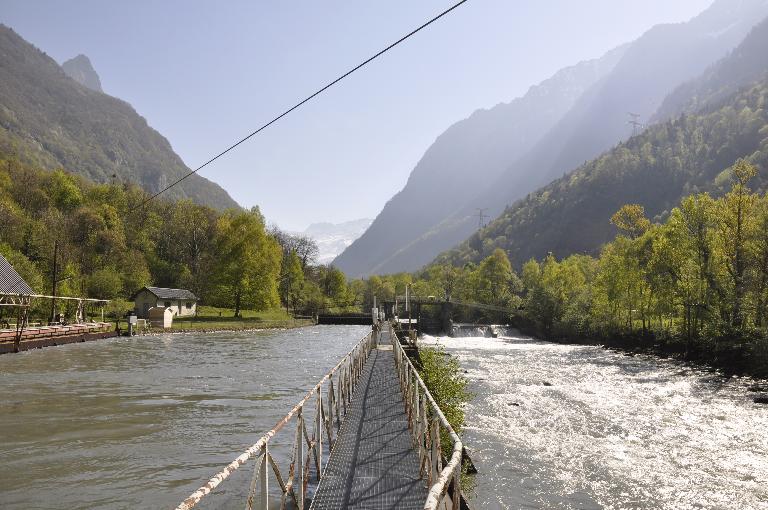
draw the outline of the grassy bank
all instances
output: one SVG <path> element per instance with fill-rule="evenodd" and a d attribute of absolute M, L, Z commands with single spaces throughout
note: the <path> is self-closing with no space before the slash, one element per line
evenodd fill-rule
<path fill-rule="evenodd" d="M 294 317 L 282 309 L 272 309 L 263 311 L 241 310 L 241 317 L 234 317 L 234 310 L 207 306 L 199 306 L 197 316 L 186 318 L 174 318 L 172 331 L 202 331 L 237 330 L 286 328 L 302 327 L 314 324 L 313 319 L 299 318 Z"/>

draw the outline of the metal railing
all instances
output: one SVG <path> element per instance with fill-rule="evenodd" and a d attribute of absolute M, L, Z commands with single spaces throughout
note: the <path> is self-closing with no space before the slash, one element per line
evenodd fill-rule
<path fill-rule="evenodd" d="M 281 508 L 285 508 L 289 497 L 299 510 L 305 508 L 308 481 L 313 474 L 318 482 L 325 468 L 323 461 L 323 449 L 326 442 L 330 450 L 333 446 L 340 426 L 350 404 L 353 391 L 374 344 L 373 334 L 369 333 L 358 342 L 353 349 L 308 392 L 303 399 L 268 432 L 255 443 L 181 503 L 175 510 L 189 510 L 209 494 L 235 471 L 254 457 L 258 455 L 249 489 L 246 505 L 247 510 L 255 508 L 267 510 L 269 506 L 269 496 L 270 468 L 281 491 Z M 281 471 L 277 460 L 269 453 L 269 441 L 295 418 L 296 428 L 286 478 Z M 309 410 L 312 432 L 308 431 L 304 410 L 314 401 L 314 409 Z M 325 399 L 322 394 L 325 386 L 326 392 Z"/>
<path fill-rule="evenodd" d="M 463 443 L 449 423 L 435 401 L 393 332 L 392 340 L 401 389 L 403 393 L 410 428 L 419 454 L 420 464 L 420 475 L 428 482 L 429 494 L 424 506 L 424 510 L 459 510 L 461 503 L 460 481 L 462 466 Z M 445 433 L 452 443 L 450 458 L 445 463 L 441 446 L 441 433 Z"/>

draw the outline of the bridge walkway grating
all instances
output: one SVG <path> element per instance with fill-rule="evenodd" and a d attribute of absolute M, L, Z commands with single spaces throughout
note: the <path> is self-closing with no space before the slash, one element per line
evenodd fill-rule
<path fill-rule="evenodd" d="M 419 477 L 419 456 L 413 445 L 395 366 L 389 329 L 384 329 L 379 346 L 371 353 L 353 395 L 351 407 L 340 430 L 323 477 L 310 507 L 314 510 L 358 509 L 363 510 L 404 509 L 422 509 L 428 494 L 424 481 Z"/>

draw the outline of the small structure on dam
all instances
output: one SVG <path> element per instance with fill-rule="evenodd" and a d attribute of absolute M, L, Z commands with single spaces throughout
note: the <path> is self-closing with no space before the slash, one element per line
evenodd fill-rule
<path fill-rule="evenodd" d="M 401 330 L 414 329 L 419 334 L 425 333 L 432 334 L 444 334 L 450 336 L 483 336 L 488 337 L 503 336 L 509 328 L 508 324 L 518 311 L 506 307 L 451 299 L 438 299 L 433 296 L 425 298 L 412 297 L 407 294 L 402 297 L 398 296 L 393 300 L 384 301 L 384 309 L 387 319 L 392 319 L 401 325 Z"/>

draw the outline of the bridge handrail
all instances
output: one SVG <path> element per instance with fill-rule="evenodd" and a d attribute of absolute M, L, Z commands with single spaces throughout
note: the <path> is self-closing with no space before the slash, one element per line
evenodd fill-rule
<path fill-rule="evenodd" d="M 392 339 L 396 365 L 405 402 L 410 427 L 419 451 L 421 477 L 426 477 L 429 487 L 429 493 L 424 505 L 424 510 L 450 509 L 459 510 L 461 498 L 460 487 L 460 478 L 462 465 L 463 443 L 440 409 L 405 352 L 393 330 Z M 440 444 L 440 427 L 447 432 L 453 444 L 452 453 L 446 465 L 442 467 L 443 459 Z M 450 501 L 444 500 L 451 484 L 453 488 Z M 431 416 L 427 416 L 427 405 L 430 409 Z M 431 417 L 431 423 L 427 423 Z"/>
<path fill-rule="evenodd" d="M 258 481 L 260 500 L 257 508 L 269 509 L 268 492 L 269 479 L 268 474 L 270 466 L 281 490 L 283 506 L 290 495 L 298 509 L 305 508 L 307 483 L 312 470 L 311 464 L 315 465 L 315 472 L 318 482 L 324 469 L 323 459 L 324 434 L 331 449 L 335 441 L 334 434 L 340 428 L 342 417 L 346 415 L 355 385 L 361 374 L 365 363 L 374 345 L 374 337 L 371 332 L 361 339 L 341 361 L 335 366 L 267 433 L 177 506 L 176 510 L 190 510 L 232 474 L 259 453 L 259 461 L 255 464 L 246 507 L 252 510 Z M 297 424 L 288 473 L 288 477 L 285 481 L 275 460 L 268 451 L 269 441 L 295 417 L 297 417 Z M 314 397 L 316 401 L 312 432 L 310 436 L 303 415 L 303 408 Z M 323 398 L 322 389 L 328 383 L 327 397 Z M 337 383 L 334 388 L 333 376 L 338 372 Z M 294 489 L 296 475 L 299 491 Z"/>

